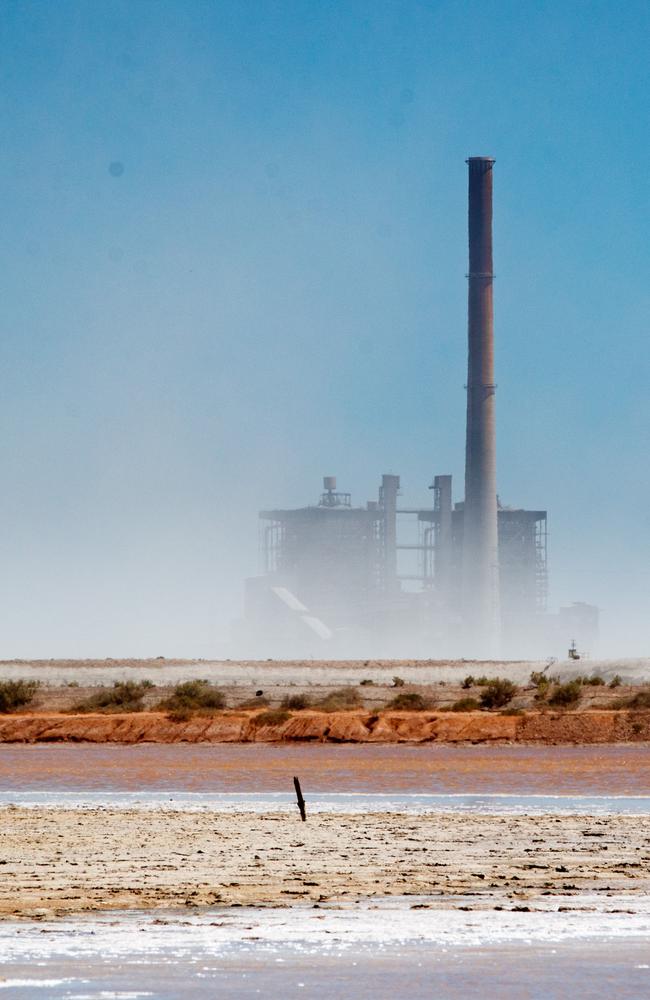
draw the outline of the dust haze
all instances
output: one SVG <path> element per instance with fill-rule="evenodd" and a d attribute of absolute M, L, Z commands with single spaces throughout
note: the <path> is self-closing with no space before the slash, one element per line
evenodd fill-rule
<path fill-rule="evenodd" d="M 633 339 L 647 326 L 648 299 L 627 256 L 646 230 L 632 198 L 588 174 L 576 190 L 575 164 L 590 157 L 589 137 L 562 135 L 562 156 L 552 155 L 529 123 L 564 92 L 531 94 L 502 121 L 486 122 L 475 99 L 486 75 L 468 54 L 463 20 L 416 5 L 395 24 L 391 13 L 318 12 L 294 45 L 272 30 L 270 10 L 245 27 L 234 4 L 222 17 L 169 5 L 152 32 L 150 7 L 118 9 L 114 23 L 101 11 L 50 11 L 64 56 L 55 64 L 38 26 L 19 17 L 2 45 L 12 103 L 1 173 L 6 204 L 2 261 L 7 290 L 0 344 L 4 389 L 1 405 L 2 658 L 107 657 L 466 657 L 489 655 L 458 610 L 459 539 L 464 487 L 467 356 L 467 158 L 476 151 L 494 153 L 495 355 L 497 460 L 504 628 L 499 656 L 563 659 L 572 640 L 591 658 L 648 654 L 647 361 Z M 302 510 L 301 530 L 270 551 L 272 526 L 289 519 L 258 515 Z M 452 476 L 450 527 L 443 546 L 434 477 Z M 497 61 L 492 105 L 510 104 L 512 66 Z M 395 516 L 385 517 L 381 476 L 400 477 Z M 313 67 L 307 58 L 310 31 L 322 38 L 329 56 Z M 464 58 L 464 74 L 431 59 L 431 46 Z M 232 61 L 232 41 L 245 35 L 249 71 Z M 334 476 L 341 503 L 323 504 L 323 476 Z M 604 205 L 604 234 L 595 238 L 590 205 Z M 91 18 L 91 40 L 81 44 L 75 32 L 82 18 Z M 624 231 L 628 241 L 612 262 L 609 243 Z M 632 152 L 623 142 L 613 153 L 621 170 Z M 548 555 L 543 577 L 539 560 L 542 526 Z M 548 512 L 543 522 L 516 512 Z M 599 91 L 588 114 L 598 121 Z M 27 47 L 17 56 L 12 31 Z"/>

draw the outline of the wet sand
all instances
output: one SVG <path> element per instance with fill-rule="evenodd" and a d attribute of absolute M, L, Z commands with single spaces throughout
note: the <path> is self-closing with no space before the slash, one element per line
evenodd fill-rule
<path fill-rule="evenodd" d="M 650 817 L 608 816 L 500 816 L 373 814 L 320 814 L 301 824 L 298 815 L 201 813 L 100 808 L 83 810 L 8 807 L 0 810 L 0 836 L 3 844 L 0 917 L 40 917 L 105 909 L 164 908 L 224 905 L 286 905 L 393 895 L 444 896 L 481 895 L 480 908 L 533 907 L 546 894 L 565 894 L 567 907 L 582 905 L 574 897 L 587 892 L 641 894 L 650 891 Z"/>

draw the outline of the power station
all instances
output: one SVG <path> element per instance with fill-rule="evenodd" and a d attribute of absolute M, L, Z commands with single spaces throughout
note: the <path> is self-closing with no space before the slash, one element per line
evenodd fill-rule
<path fill-rule="evenodd" d="M 594 643 L 597 627 L 597 608 L 577 603 L 549 616 L 547 609 L 547 511 L 504 507 L 497 496 L 496 467 L 492 220 L 493 158 L 480 156 L 468 158 L 468 233 L 469 237 L 467 410 L 464 499 L 454 503 L 451 475 L 435 474 L 429 508 L 400 507 L 400 476 L 383 474 L 376 499 L 356 508 L 349 493 L 338 491 L 335 477 L 325 476 L 320 501 L 309 507 L 260 511 L 261 576 L 247 580 L 244 634 L 251 652 L 288 656 L 403 656 L 487 658 L 506 656 L 540 656 L 562 652 L 574 638 L 584 647 Z"/>

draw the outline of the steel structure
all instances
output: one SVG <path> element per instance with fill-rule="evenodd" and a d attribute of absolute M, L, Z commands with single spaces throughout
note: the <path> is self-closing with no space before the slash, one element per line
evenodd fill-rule
<path fill-rule="evenodd" d="M 462 502 L 452 505 L 452 476 L 436 475 L 433 484 L 433 506 L 425 508 L 398 508 L 399 476 L 383 475 L 376 502 L 371 500 L 363 507 L 352 506 L 350 494 L 337 492 L 334 477 L 325 478 L 326 489 L 315 506 L 261 511 L 261 565 L 269 593 L 279 586 L 294 595 L 301 607 L 308 608 L 333 631 L 370 630 L 378 634 L 400 627 L 419 633 L 451 638 L 464 634 L 463 595 L 464 538 L 467 509 Z M 499 587 L 504 631 L 509 635 L 529 632 L 535 619 L 546 610 L 546 512 L 498 508 Z M 417 523 L 416 539 L 407 541 L 408 521 Z M 260 607 L 259 586 L 255 592 L 256 608 Z M 417 592 L 403 590 L 411 584 L 418 585 Z M 277 611 L 271 601 L 268 614 L 273 617 Z"/>

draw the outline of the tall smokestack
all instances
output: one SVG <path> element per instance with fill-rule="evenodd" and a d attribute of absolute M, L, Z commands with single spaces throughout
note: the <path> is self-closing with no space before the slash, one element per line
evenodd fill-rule
<path fill-rule="evenodd" d="M 476 655 L 484 656 L 498 654 L 500 625 L 496 477 L 493 310 L 492 203 L 493 158 L 472 157 L 467 160 L 469 171 L 469 191 L 468 358 L 465 499 L 463 523 L 463 618 L 468 640 L 474 644 Z"/>

